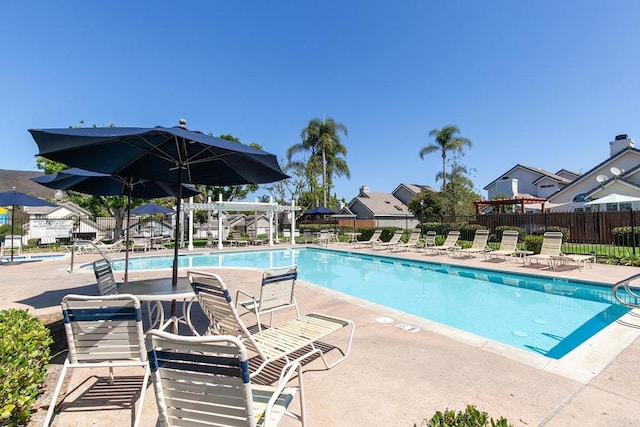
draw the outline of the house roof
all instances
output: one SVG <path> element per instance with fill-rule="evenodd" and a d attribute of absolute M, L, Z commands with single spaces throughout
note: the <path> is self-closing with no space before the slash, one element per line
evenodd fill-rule
<path fill-rule="evenodd" d="M 91 216 L 90 212 L 82 208 L 76 204 L 72 202 L 67 202 L 54 207 L 37 206 L 25 208 L 25 210 L 31 214 L 35 214 L 48 215 L 56 211 L 61 209 L 65 209 L 82 216 Z"/>
<path fill-rule="evenodd" d="M 413 184 L 407 183 L 402 183 L 396 187 L 392 193 L 396 193 L 394 192 L 399 188 L 403 186 L 412 191 L 415 195 L 419 194 L 424 191 L 431 191 L 435 192 L 437 191 L 428 185 Z"/>
<path fill-rule="evenodd" d="M 497 178 L 485 186 L 483 189 L 486 190 L 497 181 L 501 180 L 502 177 L 509 174 L 513 171 L 519 168 L 527 170 L 536 174 L 540 174 L 540 177 L 534 181 L 534 185 L 540 178 L 546 177 L 558 182 L 569 184 L 571 181 L 563 177 L 543 169 L 524 165 L 517 164 L 506 172 L 502 174 Z"/>
<path fill-rule="evenodd" d="M 374 216 L 400 216 L 413 215 L 406 205 L 405 205 L 391 193 L 371 192 L 362 193 L 357 197 L 352 200 L 349 204 L 350 209 L 355 203 L 359 203 L 366 207 Z"/>
<path fill-rule="evenodd" d="M 581 176 L 581 174 L 580 172 L 572 171 L 564 168 L 555 173 L 557 174 L 555 175 L 559 175 L 563 172 L 573 175 L 577 177 Z"/>
<path fill-rule="evenodd" d="M 10 191 L 14 186 L 18 192 L 19 191 L 35 197 L 53 199 L 55 194 L 55 191 L 33 181 L 29 179 L 44 174 L 39 171 L 26 171 L 6 170 L 0 169 L 0 192 Z"/>
<path fill-rule="evenodd" d="M 585 198 L 589 198 L 606 188 L 616 183 L 620 183 L 631 188 L 635 190 L 640 190 L 640 185 L 636 183 L 622 177 L 618 177 L 615 179 L 611 179 L 604 182 L 595 186 L 591 189 L 585 192 Z"/>
<path fill-rule="evenodd" d="M 591 179 L 594 172 L 600 168 L 608 164 L 613 162 L 622 156 L 628 153 L 633 153 L 640 154 L 640 150 L 632 147 L 628 147 L 615 155 L 605 160 L 592 168 L 573 181 L 568 185 L 561 189 L 556 192 L 547 199 L 551 201 L 558 196 L 568 191 L 573 188 L 577 184 L 582 182 L 586 179 Z M 632 171 L 627 171 L 623 176 L 628 174 Z"/>

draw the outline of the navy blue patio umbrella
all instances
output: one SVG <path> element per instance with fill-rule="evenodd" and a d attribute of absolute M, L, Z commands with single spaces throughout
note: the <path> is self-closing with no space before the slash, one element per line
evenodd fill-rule
<path fill-rule="evenodd" d="M 35 129 L 29 130 L 39 148 L 39 156 L 71 166 L 99 172 L 166 182 L 199 184 L 213 186 L 221 186 L 268 183 L 289 178 L 281 169 L 275 155 L 241 144 L 186 129 L 186 121 L 182 120 L 179 127 L 129 128 L 81 128 Z M 181 187 L 178 187 L 175 236 L 178 242 L 180 221 Z M 172 284 L 177 286 L 178 260 L 178 244 L 174 249 Z"/>
<path fill-rule="evenodd" d="M 132 214 L 138 215 L 151 214 L 149 215 L 158 214 L 171 214 L 175 212 L 171 209 L 154 203 L 150 203 L 135 208 L 131 210 Z"/>
<path fill-rule="evenodd" d="M 34 197 L 24 193 L 19 192 L 14 189 L 9 191 L 0 193 L 0 206 L 12 206 L 11 223 L 11 235 L 14 235 L 14 226 L 15 206 L 41 206 L 56 207 L 57 205 L 48 201 Z M 10 257 L 10 262 L 13 263 L 14 259 L 14 254 L 12 249 Z"/>
<path fill-rule="evenodd" d="M 96 196 L 115 196 L 120 195 L 127 196 L 127 228 L 126 241 L 129 242 L 129 229 L 131 209 L 131 198 L 155 198 L 171 196 L 176 198 L 178 194 L 178 185 L 174 183 L 168 183 L 137 178 L 129 178 L 76 168 L 70 168 L 55 173 L 38 176 L 30 179 L 51 189 L 68 190 Z M 190 197 L 199 194 L 198 190 L 183 184 L 181 188 L 183 197 Z M 129 248 L 126 244 L 124 282 L 128 282 L 128 264 Z"/>
<path fill-rule="evenodd" d="M 319 215 L 329 215 L 336 214 L 336 212 L 329 208 L 323 206 L 319 206 L 304 212 L 304 215 L 316 216 Z"/>

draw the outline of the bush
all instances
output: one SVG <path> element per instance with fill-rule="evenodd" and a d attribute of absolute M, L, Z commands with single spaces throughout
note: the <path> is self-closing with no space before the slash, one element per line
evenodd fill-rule
<path fill-rule="evenodd" d="M 24 310 L 9 309 L 0 311 L 0 425 L 6 425 L 13 426 L 26 424 L 29 420 L 32 407 L 39 393 L 41 385 L 46 377 L 50 351 L 49 347 L 52 341 L 49 331 L 38 319 Z"/>
<path fill-rule="evenodd" d="M 618 246 L 632 246 L 635 237 L 636 246 L 640 241 L 640 227 L 634 227 L 632 232 L 632 227 L 628 226 L 624 227 L 616 227 L 611 230 L 613 237 L 614 244 Z"/>
<path fill-rule="evenodd" d="M 563 240 L 564 242 L 568 242 L 570 237 L 570 232 L 568 228 L 559 227 L 553 226 L 549 227 L 543 227 L 531 232 L 531 235 L 537 235 L 541 236 L 546 232 L 561 232 L 563 236 Z"/>
<path fill-rule="evenodd" d="M 539 254 L 541 250 L 543 240 L 543 236 L 531 235 L 533 236 L 527 236 L 524 241 L 526 251 L 532 251 L 536 254 Z"/>
<path fill-rule="evenodd" d="M 456 413 L 452 410 L 447 409 L 443 412 L 437 411 L 430 420 L 423 420 L 421 426 L 432 427 L 509 427 L 511 426 L 505 418 L 501 417 L 496 421 L 492 418 L 489 418 L 487 412 L 481 412 L 472 405 L 468 405 L 463 413 L 461 410 Z"/>
<path fill-rule="evenodd" d="M 460 239 L 467 241 L 473 241 L 475 236 L 475 232 L 478 230 L 486 230 L 487 227 L 477 224 L 467 224 L 460 227 Z"/>
<path fill-rule="evenodd" d="M 496 238 L 497 241 L 501 241 L 503 231 L 508 230 L 512 230 L 517 231 L 519 236 L 518 239 L 519 242 L 523 242 L 527 236 L 528 235 L 527 231 L 523 228 L 515 226 L 499 226 L 495 228 Z"/>

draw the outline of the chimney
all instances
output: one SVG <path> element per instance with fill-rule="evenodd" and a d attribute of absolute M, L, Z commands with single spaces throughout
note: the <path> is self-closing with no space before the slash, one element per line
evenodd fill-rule
<path fill-rule="evenodd" d="M 368 194 L 370 191 L 369 187 L 365 185 L 364 185 L 360 187 L 360 193 L 363 194 Z"/>
<path fill-rule="evenodd" d="M 635 148 L 635 142 L 629 138 L 627 134 L 620 134 L 615 136 L 615 139 L 609 143 L 610 145 L 610 157 L 613 157 L 624 150 L 628 148 Z"/>

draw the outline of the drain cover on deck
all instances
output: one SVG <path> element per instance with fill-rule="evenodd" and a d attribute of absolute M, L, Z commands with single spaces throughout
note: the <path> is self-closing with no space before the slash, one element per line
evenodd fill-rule
<path fill-rule="evenodd" d="M 409 325 L 404 323 L 397 323 L 399 324 L 395 325 L 397 327 L 405 330 L 411 332 L 415 332 L 413 333 L 420 331 L 420 329 L 414 326 Z"/>
<path fill-rule="evenodd" d="M 376 317 L 376 322 L 384 324 L 388 324 L 394 322 L 394 319 L 393 319 L 389 317 L 378 317 L 377 319 Z"/>

